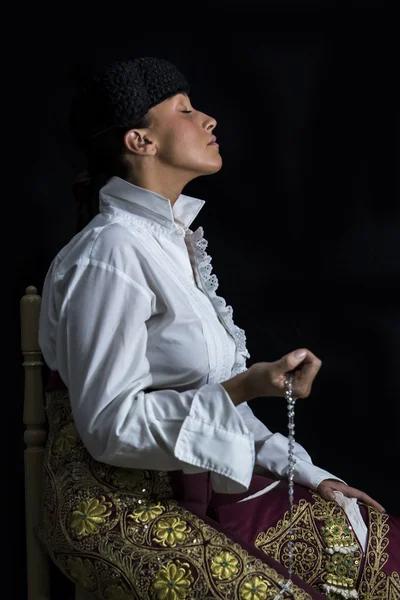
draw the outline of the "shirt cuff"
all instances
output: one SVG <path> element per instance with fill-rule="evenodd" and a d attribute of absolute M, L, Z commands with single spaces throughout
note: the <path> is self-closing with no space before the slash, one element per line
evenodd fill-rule
<path fill-rule="evenodd" d="M 211 472 L 211 481 L 214 491 L 218 493 L 241 493 L 248 490 L 253 472 L 255 460 L 255 450 L 254 435 L 249 431 L 227 392 L 221 384 L 209 384 L 201 388 L 194 398 L 190 412 L 182 424 L 174 449 L 174 455 L 182 462 L 192 466 L 185 469 L 185 465 L 182 466 L 183 473 L 193 472 L 193 466 L 201 468 Z"/>
<path fill-rule="evenodd" d="M 305 461 L 300 460 L 296 462 L 294 474 L 294 482 L 312 489 L 316 490 L 321 482 L 327 479 L 334 479 L 345 483 L 343 480 L 325 470 Z"/>

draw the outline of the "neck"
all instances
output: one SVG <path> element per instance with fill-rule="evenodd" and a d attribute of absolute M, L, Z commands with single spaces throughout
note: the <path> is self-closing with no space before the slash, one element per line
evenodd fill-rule
<path fill-rule="evenodd" d="M 126 178 L 127 181 L 133 184 L 156 193 L 170 200 L 172 207 L 181 194 L 183 189 L 191 179 L 186 174 L 186 179 L 182 174 L 182 172 L 175 172 L 168 168 L 168 173 L 160 167 L 156 171 L 143 169 L 141 172 L 130 173 Z"/>

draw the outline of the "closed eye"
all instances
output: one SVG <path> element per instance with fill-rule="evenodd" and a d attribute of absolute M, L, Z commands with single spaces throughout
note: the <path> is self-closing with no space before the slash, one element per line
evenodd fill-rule
<path fill-rule="evenodd" d="M 193 112 L 190 110 L 184 110 L 182 111 L 181 112 L 188 114 Z"/>

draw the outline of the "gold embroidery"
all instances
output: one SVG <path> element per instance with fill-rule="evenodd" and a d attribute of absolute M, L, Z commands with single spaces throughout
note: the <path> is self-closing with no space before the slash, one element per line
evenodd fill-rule
<path fill-rule="evenodd" d="M 126 600 L 133 597 L 156 600 L 212 599 L 231 600 L 271 600 L 278 592 L 285 581 L 284 577 L 222 533 L 179 505 L 173 498 L 168 473 L 149 470 L 128 470 L 97 462 L 89 455 L 79 437 L 70 452 L 63 451 L 63 444 L 56 442 L 60 435 L 74 436 L 74 426 L 67 392 L 47 394 L 47 411 L 50 428 L 48 443 L 46 447 L 43 501 L 43 539 L 53 561 L 72 581 L 79 581 L 83 588 L 95 593 L 100 600 Z M 291 593 L 283 597 L 293 600 L 311 600 L 310 595 L 293 584 Z"/>
<path fill-rule="evenodd" d="M 318 580 L 318 574 L 325 569 L 326 557 L 322 542 L 319 537 L 317 527 L 313 517 L 310 504 L 303 499 L 301 499 L 298 504 L 293 504 L 293 518 L 294 516 L 292 541 L 299 543 L 305 542 L 309 544 L 313 551 L 312 557 L 315 561 L 308 560 L 304 565 L 303 563 L 296 565 L 297 568 L 296 573 L 312 585 Z M 289 515 L 289 511 L 287 511 L 283 519 L 277 522 L 276 526 L 268 529 L 267 532 L 261 532 L 255 540 L 254 545 L 273 558 L 288 567 L 289 533 L 290 526 Z"/>
<path fill-rule="evenodd" d="M 248 580 L 243 582 L 240 592 L 240 600 L 268 600 L 275 597 L 275 592 L 271 588 L 270 584 L 261 577 L 255 575 Z"/>
<path fill-rule="evenodd" d="M 165 566 L 160 569 L 156 576 L 155 582 L 152 584 L 152 588 L 156 591 L 158 600 L 182 600 L 188 597 L 189 589 L 194 580 L 194 579 L 190 571 L 190 565 L 187 563 L 169 561 Z"/>
<path fill-rule="evenodd" d="M 351 526 L 347 522 L 344 516 L 331 516 L 324 520 L 324 525 L 321 529 L 321 534 L 324 539 L 326 546 L 326 550 L 331 556 L 327 562 L 325 567 L 327 572 L 323 589 L 328 592 L 328 597 L 333 598 L 343 596 L 347 596 L 349 592 L 356 598 L 355 585 L 358 571 L 357 567 L 361 561 L 353 555 L 359 549 Z"/>
<path fill-rule="evenodd" d="M 390 528 L 387 523 L 388 515 L 377 510 L 367 505 L 367 508 L 369 517 L 370 531 L 366 554 L 366 559 L 359 587 L 360 596 L 360 600 L 400 600 L 400 588 L 399 573 L 394 572 L 388 577 L 382 570 L 388 559 L 388 555 L 385 551 L 389 542 L 386 536 Z"/>
<path fill-rule="evenodd" d="M 211 569 L 213 576 L 220 580 L 230 579 L 236 575 L 239 569 L 239 562 L 237 557 L 228 551 L 224 551 L 214 557 L 211 563 Z"/>
<path fill-rule="evenodd" d="M 112 512 L 107 508 L 113 505 L 109 502 L 105 502 L 104 495 L 99 499 L 93 498 L 88 501 L 86 500 L 82 500 L 76 509 L 73 511 L 70 525 L 71 530 L 74 530 L 78 538 L 87 535 L 91 534 L 98 530 L 99 526 L 105 523 L 106 519 Z"/>
<path fill-rule="evenodd" d="M 386 597 L 390 600 L 400 600 L 400 574 L 397 572 L 393 572 L 387 580 L 387 588 Z"/>
<path fill-rule="evenodd" d="M 297 564 L 297 568 L 302 568 L 309 571 L 311 570 L 317 561 L 314 548 L 310 546 L 303 542 L 295 542 L 293 546 L 293 562 Z M 289 546 L 285 546 L 282 553 L 283 563 L 285 566 L 289 566 Z M 295 572 L 296 570 L 295 566 L 294 568 Z"/>
<path fill-rule="evenodd" d="M 105 592 L 106 598 L 108 600 L 132 600 L 132 596 L 130 592 L 126 590 L 127 589 L 122 586 L 118 585 L 114 586 L 109 586 L 106 590 L 106 594 Z"/>
<path fill-rule="evenodd" d="M 56 438 L 55 447 L 57 452 L 67 452 L 71 450 L 75 446 L 77 442 L 77 432 L 75 427 L 73 423 L 69 423 L 66 427 L 61 430 L 60 435 Z"/>
<path fill-rule="evenodd" d="M 135 470 L 124 468 L 114 468 L 111 474 L 112 481 L 117 487 L 130 489 L 131 490 L 137 488 L 144 480 L 143 472 Z"/>
<path fill-rule="evenodd" d="M 66 566 L 68 570 L 70 578 L 75 582 L 79 584 L 86 589 L 90 590 L 95 588 L 96 582 L 95 574 L 91 562 L 78 557 L 69 557 L 66 562 Z"/>
<path fill-rule="evenodd" d="M 331 592 L 331 598 L 335 598 L 335 592 L 350 591 L 354 588 L 361 562 L 362 552 L 342 509 L 336 502 L 323 500 L 319 495 L 311 491 L 314 503 L 310 503 L 303 499 L 293 506 L 293 515 L 294 519 L 291 539 L 294 543 L 293 548 L 293 569 L 295 573 L 308 583 L 321 591 Z M 259 534 L 256 539 L 254 545 L 273 558 L 288 567 L 289 563 L 289 530 L 291 526 L 288 510 L 282 519 L 274 526 Z M 320 532 L 317 522 L 322 520 L 323 524 Z M 333 585 L 335 590 L 330 591 Z"/>
<path fill-rule="evenodd" d="M 335 553 L 327 563 L 326 568 L 328 572 L 326 580 L 329 585 L 339 586 L 350 589 L 354 587 L 355 582 L 354 577 L 356 570 L 354 563 L 354 558 L 348 554 L 346 555 Z"/>
<path fill-rule="evenodd" d="M 131 516 L 136 522 L 141 523 L 147 523 L 163 513 L 165 509 L 160 503 L 149 503 L 151 504 L 141 506 L 133 512 Z"/>
<path fill-rule="evenodd" d="M 321 532 L 325 540 L 326 546 L 333 549 L 344 548 L 353 548 L 355 545 L 355 537 L 351 525 L 349 525 L 344 517 L 338 516 L 340 517 L 330 517 L 324 521 L 324 527 L 322 527 Z"/>
<path fill-rule="evenodd" d="M 272 591 L 268 582 L 264 581 L 262 577 L 254 576 L 247 581 L 243 582 L 240 592 L 240 600 L 267 600 L 274 597 L 276 593 Z"/>
<path fill-rule="evenodd" d="M 154 530 L 157 535 L 153 538 L 155 542 L 159 543 L 164 546 L 176 546 L 177 542 L 182 543 L 186 539 L 188 530 L 187 524 L 183 520 L 178 517 L 171 517 L 167 519 L 160 519 L 155 526 Z"/>

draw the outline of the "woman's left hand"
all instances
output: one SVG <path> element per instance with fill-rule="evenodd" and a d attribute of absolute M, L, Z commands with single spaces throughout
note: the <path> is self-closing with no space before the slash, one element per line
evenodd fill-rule
<path fill-rule="evenodd" d="M 355 488 L 351 487 L 340 481 L 331 479 L 326 479 L 320 483 L 317 489 L 318 493 L 326 500 L 335 500 L 335 496 L 334 491 L 339 491 L 345 496 L 351 498 L 356 498 L 366 504 L 382 512 L 386 512 L 383 506 L 378 503 L 365 493 Z"/>

